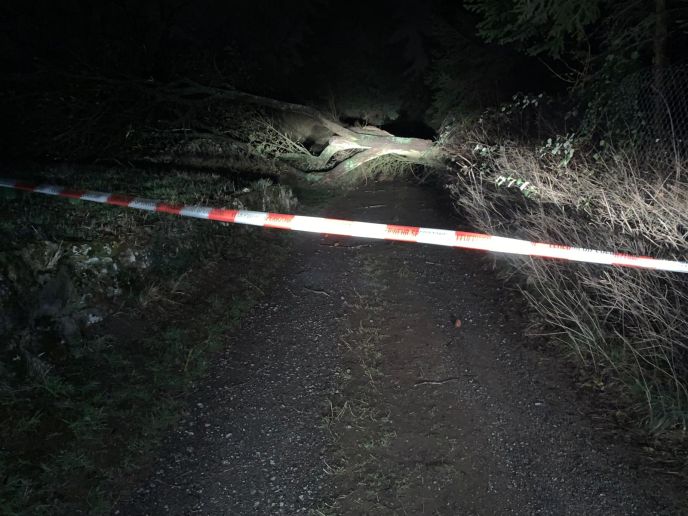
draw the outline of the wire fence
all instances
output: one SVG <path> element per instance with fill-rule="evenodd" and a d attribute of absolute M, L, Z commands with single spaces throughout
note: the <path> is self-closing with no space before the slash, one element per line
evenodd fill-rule
<path fill-rule="evenodd" d="M 665 163 L 669 165 L 688 158 L 688 64 L 657 69 L 643 70 L 630 75 L 621 81 L 608 107 L 606 124 L 615 143 L 632 148 L 636 155 L 642 156 L 660 165 Z"/>

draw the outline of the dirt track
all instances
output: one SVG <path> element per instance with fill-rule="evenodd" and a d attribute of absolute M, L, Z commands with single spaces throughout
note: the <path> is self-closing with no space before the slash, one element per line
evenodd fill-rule
<path fill-rule="evenodd" d="M 282 278 L 245 320 L 203 383 L 191 397 L 191 409 L 168 440 L 149 478 L 118 504 L 118 514 L 406 514 L 410 515 L 505 514 L 670 514 L 669 494 L 640 476 L 624 447 L 597 433 L 578 407 L 577 394 L 551 355 L 537 351 L 524 337 L 526 322 L 520 315 L 521 306 L 493 275 L 491 258 L 476 253 L 427 246 L 294 234 L 296 250 Z M 434 192 L 403 185 L 363 187 L 324 212 L 329 216 L 434 227 L 456 226 Z M 451 322 L 459 317 L 460 329 Z"/>

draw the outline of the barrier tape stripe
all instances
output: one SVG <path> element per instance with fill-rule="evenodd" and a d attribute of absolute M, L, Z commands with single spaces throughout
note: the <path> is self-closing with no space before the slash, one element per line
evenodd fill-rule
<path fill-rule="evenodd" d="M 459 231 L 363 222 L 297 215 L 225 209 L 188 205 L 174 205 L 155 200 L 107 193 L 69 189 L 53 185 L 28 183 L 16 180 L 0 178 L 0 187 L 20 190 L 143 210 L 216 221 L 306 232 L 429 244 L 556 259 L 608 265 L 688 273 L 688 263 L 661 259 L 544 243 Z"/>

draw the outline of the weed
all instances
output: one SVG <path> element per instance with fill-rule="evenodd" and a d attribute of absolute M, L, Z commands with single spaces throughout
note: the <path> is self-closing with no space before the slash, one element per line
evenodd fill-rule
<path fill-rule="evenodd" d="M 685 260 L 688 195 L 685 163 L 678 163 L 669 171 L 639 165 L 640 161 L 628 154 L 610 152 L 602 159 L 589 159 L 581 152 L 574 153 L 574 140 L 569 137 L 550 140 L 538 149 L 506 142 L 491 146 L 492 152 L 475 160 L 466 160 L 450 188 L 458 209 L 483 231 L 498 235 L 672 259 Z M 509 259 L 523 275 L 522 289 L 530 304 L 552 330 L 548 333 L 566 345 L 584 368 L 600 379 L 600 386 L 619 389 L 622 398 L 631 398 L 636 419 L 652 430 L 686 429 L 688 425 L 688 322 L 684 316 L 688 301 L 688 283 L 683 275 L 576 264 L 513 257 Z M 506 189 L 500 179 L 518 177 L 534 195 L 525 195 L 524 189 Z M 457 151 L 464 159 L 468 153 Z"/>
<path fill-rule="evenodd" d="M 416 167 L 414 163 L 406 159 L 402 156 L 391 154 L 386 154 L 375 159 L 355 169 L 351 173 L 346 175 L 346 181 L 351 184 L 355 184 L 366 183 L 367 181 L 376 179 L 383 180 L 389 180 L 400 179 L 408 177 L 412 174 Z"/>
<path fill-rule="evenodd" d="M 9 243 L 0 250 L 0 290 L 7 287 L 12 301 L 35 311 L 30 297 L 18 298 L 16 293 L 38 291 L 61 270 L 66 270 L 69 296 L 60 301 L 61 311 L 55 319 L 45 318 L 50 329 L 39 343 L 28 318 L 14 318 L 9 334 L 0 335 L 0 477 L 0 513 L 54 514 L 73 513 L 106 514 L 125 477 L 145 464 L 166 429 L 177 419 L 186 388 L 208 369 L 212 352 L 227 346 L 227 334 L 267 288 L 283 256 L 284 243 L 280 238 L 266 239 L 243 228 L 110 207 L 20 194 L 3 198 L 3 222 L 0 226 L 0 241 Z M 50 171 L 50 182 L 87 189 L 119 192 L 182 203 L 232 206 L 237 202 L 255 209 L 292 206 L 295 201 L 289 190 L 279 185 L 227 179 L 216 174 L 99 169 L 95 175 L 64 167 Z M 78 338 L 64 339 L 59 320 L 80 321 Z M 105 325 L 109 315 L 117 313 L 117 324 Z M 233 264 L 218 271 L 215 264 Z M 266 264 L 259 256 L 270 256 Z"/>

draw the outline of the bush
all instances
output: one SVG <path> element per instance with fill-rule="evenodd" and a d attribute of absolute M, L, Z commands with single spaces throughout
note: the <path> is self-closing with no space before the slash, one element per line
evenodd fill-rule
<path fill-rule="evenodd" d="M 213 351 L 227 345 L 226 336 L 249 307 L 269 285 L 289 249 L 279 236 L 268 237 L 251 228 L 16 192 L 2 189 L 0 200 L 0 378 L 0 514 L 105 514 L 129 475 L 144 467 L 167 427 L 179 416 L 182 396 L 206 369 Z M 44 170 L 42 176 L 60 185 L 133 194 L 180 204 L 198 204 L 229 208 L 286 211 L 294 210 L 297 200 L 289 188 L 253 176 L 223 175 L 173 169 L 164 171 L 87 167 L 60 167 Z"/>
<path fill-rule="evenodd" d="M 498 235 L 684 261 L 688 255 L 688 191 L 686 163 L 678 163 L 669 171 L 648 168 L 630 155 L 610 152 L 593 160 L 577 150 L 574 138 L 553 138 L 539 148 L 504 141 L 483 143 L 487 134 L 447 133 L 441 144 L 454 157 L 455 173 L 449 186 L 456 206 L 482 231 Z M 634 401 L 635 415 L 653 429 L 686 428 L 688 421 L 688 321 L 685 316 L 688 305 L 688 276 L 655 271 L 614 268 L 509 256 L 507 260 L 523 274 L 522 288 L 528 301 L 550 328 L 547 333 L 567 345 L 578 361 L 592 372 L 598 386 L 605 388 L 619 387 Z"/>

